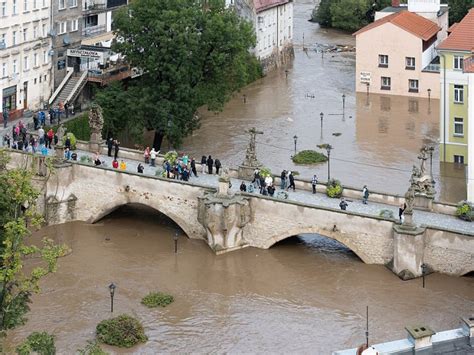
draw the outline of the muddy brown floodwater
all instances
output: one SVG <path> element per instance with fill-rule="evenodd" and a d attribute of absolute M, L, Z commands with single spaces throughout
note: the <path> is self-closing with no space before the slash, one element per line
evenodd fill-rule
<path fill-rule="evenodd" d="M 173 236 L 178 227 L 164 216 L 142 207 L 125 206 L 96 224 L 70 223 L 40 230 L 37 237 L 47 235 L 71 245 L 73 252 L 60 260 L 58 272 L 41 283 L 43 293 L 34 297 L 27 324 L 10 333 L 7 344 L 12 347 L 33 331 L 48 331 L 55 334 L 59 354 L 72 354 L 94 336 L 95 326 L 100 321 L 111 316 L 108 286 L 112 281 L 117 284 L 114 314 L 130 313 L 143 321 L 149 341 L 130 350 L 106 349 L 116 353 L 138 353 L 142 354 L 165 353 L 300 353 L 327 354 L 331 351 L 363 344 L 365 337 L 365 306 L 370 305 L 370 342 L 381 342 L 405 337 L 404 326 L 417 323 L 428 324 L 438 331 L 457 327 L 459 318 L 471 313 L 474 308 L 474 279 L 470 277 L 454 277 L 438 274 L 428 275 L 425 290 L 421 286 L 421 279 L 403 282 L 383 266 L 366 265 L 353 253 L 338 242 L 315 235 L 305 235 L 287 239 L 266 250 L 249 248 L 216 257 L 204 241 L 189 239 L 181 234 L 178 244 L 178 254 L 174 254 Z M 165 291 L 175 296 L 175 302 L 164 309 L 149 310 L 140 304 L 140 299 L 152 290 Z"/>

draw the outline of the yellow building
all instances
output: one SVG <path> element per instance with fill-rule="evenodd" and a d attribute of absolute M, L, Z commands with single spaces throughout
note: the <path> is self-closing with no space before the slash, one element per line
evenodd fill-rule
<path fill-rule="evenodd" d="M 474 54 L 474 9 L 471 9 L 461 22 L 453 25 L 449 28 L 450 35 L 437 47 L 441 61 L 441 70 L 440 77 L 441 85 L 440 114 L 440 160 L 445 162 L 461 164 L 467 164 L 467 196 L 469 201 L 474 201 Z"/>

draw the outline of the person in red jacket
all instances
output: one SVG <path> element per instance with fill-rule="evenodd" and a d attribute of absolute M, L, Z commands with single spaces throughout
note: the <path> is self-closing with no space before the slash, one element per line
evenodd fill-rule
<path fill-rule="evenodd" d="M 118 169 L 119 165 L 118 161 L 114 159 L 112 164 L 113 168 Z"/>
<path fill-rule="evenodd" d="M 47 133 L 48 143 L 47 141 L 48 145 L 47 143 L 48 148 L 52 149 L 51 148 L 51 143 L 52 143 L 54 138 L 54 134 L 53 129 L 50 129 Z"/>

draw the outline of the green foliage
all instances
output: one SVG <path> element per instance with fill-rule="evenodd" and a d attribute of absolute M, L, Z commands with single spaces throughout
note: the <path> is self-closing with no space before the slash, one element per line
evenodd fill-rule
<path fill-rule="evenodd" d="M 260 170 L 260 176 L 264 178 L 268 177 L 272 177 L 272 173 L 270 169 L 271 168 L 265 167 L 261 167 Z"/>
<path fill-rule="evenodd" d="M 294 156 L 292 158 L 293 162 L 297 164 L 313 164 L 327 161 L 327 157 L 323 154 L 312 150 L 304 150 L 299 152 Z"/>
<path fill-rule="evenodd" d="M 327 27 L 331 27 L 332 25 L 332 21 L 330 8 L 331 2 L 334 0 L 321 0 L 318 6 L 314 8 L 312 14 L 311 21 L 316 22 L 317 22 L 322 26 Z"/>
<path fill-rule="evenodd" d="M 459 22 L 464 18 L 470 9 L 474 7 L 474 3 L 473 0 L 449 0 L 447 3 L 449 4 L 449 21 L 450 25 L 455 24 L 453 23 Z M 446 3 L 446 2 L 445 0 L 444 3 Z"/>
<path fill-rule="evenodd" d="M 90 129 L 88 117 L 88 113 L 83 113 L 83 114 L 67 122 L 63 123 L 64 128 L 66 128 L 66 132 L 72 132 L 78 140 L 83 140 L 88 141 L 90 138 Z M 51 127 L 56 133 L 58 131 L 59 125 L 43 127 L 46 133 Z"/>
<path fill-rule="evenodd" d="M 57 258 L 65 254 L 68 249 L 64 246 L 55 245 L 52 240 L 44 238 L 41 247 L 27 244 L 26 240 L 31 234 L 30 229 L 41 226 L 42 218 L 36 211 L 36 203 L 39 193 L 32 184 L 33 173 L 27 169 L 21 169 L 0 169 L 0 216 L 1 222 L 0 233 L 2 249 L 0 249 L 0 255 L 2 268 L 0 268 L 0 335 L 13 328 L 26 322 L 25 316 L 29 309 L 30 298 L 32 294 L 40 292 L 39 283 L 40 279 L 50 273 L 56 271 Z M 28 257 L 37 257 L 39 261 L 33 269 L 24 270 L 24 259 Z M 7 159 L 4 151 L 0 151 L 0 164 Z"/>
<path fill-rule="evenodd" d="M 88 343 L 84 348 L 80 349 L 77 350 L 78 354 L 81 355 L 108 355 L 108 353 L 104 351 L 96 341 L 88 341 Z"/>
<path fill-rule="evenodd" d="M 154 308 L 159 306 L 164 307 L 165 307 L 170 304 L 174 301 L 174 297 L 170 295 L 159 292 L 151 292 L 142 299 L 141 303 L 150 308 Z"/>
<path fill-rule="evenodd" d="M 65 136 L 62 139 L 62 143 L 65 144 L 67 137 L 69 137 L 71 144 L 71 149 L 74 150 L 76 149 L 77 140 L 75 136 L 72 132 L 67 132 Z"/>
<path fill-rule="evenodd" d="M 394 217 L 394 212 L 391 210 L 386 209 L 382 209 L 379 213 L 379 216 L 385 218 L 389 219 L 393 219 Z"/>
<path fill-rule="evenodd" d="M 178 153 L 175 151 L 168 151 L 164 156 L 164 160 L 169 162 L 172 165 L 174 165 L 176 162 L 178 158 Z"/>
<path fill-rule="evenodd" d="M 98 341 L 102 342 L 106 344 L 121 347 L 129 348 L 139 343 L 146 342 L 148 339 L 144 332 L 143 326 L 141 324 L 138 320 L 130 316 L 124 314 L 114 318 L 101 321 L 97 326 L 96 333 Z"/>
<path fill-rule="evenodd" d="M 54 355 L 56 352 L 54 337 L 46 332 L 32 332 L 23 343 L 19 345 L 16 349 L 17 354 L 24 355 L 28 355 L 34 353 L 41 355 Z"/>
<path fill-rule="evenodd" d="M 327 195 L 328 196 L 332 198 L 338 198 L 342 196 L 343 188 L 339 180 L 333 179 L 332 179 L 328 182 L 326 191 Z"/>
<path fill-rule="evenodd" d="M 114 121 L 113 129 L 119 129 L 120 120 L 123 116 L 128 126 L 133 126 L 136 131 L 155 130 L 167 138 L 175 146 L 179 146 L 184 138 L 200 125 L 196 112 L 197 108 L 205 105 L 211 110 L 220 110 L 234 92 L 260 76 L 261 70 L 257 60 L 247 50 L 256 44 L 252 25 L 239 17 L 235 11 L 224 6 L 224 0 L 135 0 L 128 7 L 117 11 L 113 25 L 118 37 L 124 41 L 116 41 L 113 46 L 114 51 L 122 53 L 132 65 L 144 69 L 144 74 L 134 80 L 134 84 L 128 87 L 127 92 L 131 91 L 133 99 L 128 105 L 116 105 L 118 101 L 111 93 L 96 101 L 103 107 L 109 126 L 109 107 L 116 107 L 118 119 Z M 121 97 L 126 94 L 117 92 L 115 97 Z"/>
<path fill-rule="evenodd" d="M 92 166 L 93 162 L 93 161 L 91 157 L 86 155 L 82 155 L 80 158 L 80 162 L 86 164 L 91 164 Z"/>
<path fill-rule="evenodd" d="M 474 204 L 473 204 L 468 201 L 462 201 L 458 203 L 456 211 L 456 216 L 457 216 L 461 219 L 468 221 L 473 221 L 474 219 Z"/>

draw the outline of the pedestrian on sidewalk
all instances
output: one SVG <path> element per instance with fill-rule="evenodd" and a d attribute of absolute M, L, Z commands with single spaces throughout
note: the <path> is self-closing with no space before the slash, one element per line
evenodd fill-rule
<path fill-rule="evenodd" d="M 364 185 L 363 189 L 362 190 L 362 195 L 363 199 L 362 200 L 363 204 L 367 204 L 368 199 L 369 195 L 369 191 L 367 187 L 367 185 Z"/>
<path fill-rule="evenodd" d="M 112 137 L 108 137 L 110 138 L 107 140 L 108 156 L 109 157 L 113 156 L 112 155 L 112 150 L 114 143 L 114 141 Z"/>
<path fill-rule="evenodd" d="M 139 173 L 143 173 L 144 169 L 143 165 L 140 163 L 139 163 L 137 167 L 137 172 Z"/>
<path fill-rule="evenodd" d="M 71 149 L 71 140 L 69 135 L 70 134 L 66 135 L 65 146 L 67 148 Z"/>
<path fill-rule="evenodd" d="M 34 130 L 37 130 L 39 125 L 39 122 L 38 113 L 34 113 L 33 116 Z"/>
<path fill-rule="evenodd" d="M 191 171 L 193 175 L 197 178 L 199 176 L 197 175 L 196 162 L 194 156 L 191 160 L 190 167 L 191 165 Z"/>
<path fill-rule="evenodd" d="M 116 161 L 118 157 L 118 153 L 120 148 L 120 142 L 118 140 L 114 140 L 114 158 Z"/>
<path fill-rule="evenodd" d="M 7 126 L 9 115 L 8 109 L 5 107 L 3 111 L 3 123 L 5 129 Z"/>
<path fill-rule="evenodd" d="M 256 168 L 254 171 L 254 177 L 252 183 L 256 186 L 254 187 L 258 187 L 260 191 L 260 172 L 259 168 Z"/>
<path fill-rule="evenodd" d="M 216 171 L 216 175 L 219 175 L 219 171 L 221 167 L 221 163 L 219 159 L 215 159 L 215 165 Z"/>
<path fill-rule="evenodd" d="M 346 210 L 346 209 L 348 205 L 349 204 L 345 201 L 344 197 L 341 197 L 340 203 L 339 205 L 341 209 L 342 210 Z"/>
<path fill-rule="evenodd" d="M 313 175 L 312 182 L 312 188 L 313 194 L 316 194 L 316 189 L 318 180 L 317 175 Z"/>
<path fill-rule="evenodd" d="M 290 171 L 288 175 L 289 183 L 289 185 L 287 189 L 288 191 L 291 188 L 293 188 L 293 191 L 295 191 L 295 186 L 294 177 L 291 171 Z"/>
<path fill-rule="evenodd" d="M 287 174 L 286 170 L 284 170 L 281 172 L 280 179 L 280 188 L 281 190 L 285 190 L 286 186 L 286 172 Z"/>
<path fill-rule="evenodd" d="M 400 223 L 403 223 L 404 219 L 404 212 L 407 206 L 406 203 L 404 203 L 399 206 L 399 219 Z"/>
<path fill-rule="evenodd" d="M 112 167 L 115 169 L 117 169 L 119 167 L 119 163 L 118 162 L 115 158 L 112 163 Z"/>
<path fill-rule="evenodd" d="M 52 129 L 52 127 L 47 133 L 47 144 L 46 144 L 49 149 L 51 149 L 51 144 L 53 141 L 54 137 L 54 133 Z"/>
<path fill-rule="evenodd" d="M 205 167 L 206 169 L 207 160 L 205 155 L 203 155 L 201 159 L 201 171 L 204 176 L 205 173 L 205 169 L 206 171 Z"/>
<path fill-rule="evenodd" d="M 242 192 L 246 192 L 247 190 L 246 183 L 245 185 L 244 181 L 242 181 L 240 187 L 240 191 Z"/>
<path fill-rule="evenodd" d="M 42 145 L 45 143 L 44 135 L 45 135 L 44 129 L 40 126 L 40 129 L 39 127 L 38 132 L 39 144 Z"/>
<path fill-rule="evenodd" d="M 66 119 L 68 119 L 69 115 L 69 104 L 67 101 L 64 106 Z"/>
<path fill-rule="evenodd" d="M 54 124 L 55 116 L 55 112 L 53 108 L 54 107 L 50 107 L 49 112 L 49 117 L 50 115 L 49 120 L 51 125 Z"/>
<path fill-rule="evenodd" d="M 150 147 L 149 149 L 148 145 L 144 151 L 144 162 L 145 164 L 149 164 L 150 163 L 149 159 L 150 161 Z"/>
<path fill-rule="evenodd" d="M 213 173 L 213 169 L 214 161 L 211 156 L 212 155 L 209 155 L 207 161 L 208 172 L 211 176 Z"/>
<path fill-rule="evenodd" d="M 153 147 L 150 153 L 151 165 L 153 167 L 155 167 L 155 162 L 157 154 L 157 153 L 154 148 L 155 147 Z"/>

